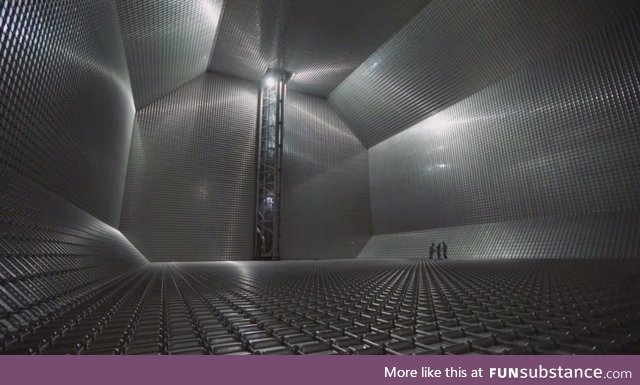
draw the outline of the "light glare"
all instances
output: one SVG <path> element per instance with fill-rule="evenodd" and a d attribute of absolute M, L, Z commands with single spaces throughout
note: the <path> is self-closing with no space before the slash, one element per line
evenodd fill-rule
<path fill-rule="evenodd" d="M 276 80 L 272 77 L 270 76 L 265 79 L 265 84 L 267 88 L 273 88 L 276 84 Z"/>

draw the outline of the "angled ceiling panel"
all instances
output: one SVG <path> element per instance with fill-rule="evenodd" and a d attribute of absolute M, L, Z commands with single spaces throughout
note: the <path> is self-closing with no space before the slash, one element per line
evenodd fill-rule
<path fill-rule="evenodd" d="M 255 81 L 260 79 L 268 67 L 279 65 L 296 73 L 290 85 L 291 89 L 322 96 L 326 96 L 337 86 L 373 52 L 424 7 L 428 0 L 404 0 L 400 1 L 374 0 L 355 0 L 351 1 L 335 0 L 236 0 L 227 2 L 214 52 L 208 69 Z"/>
<path fill-rule="evenodd" d="M 144 107 L 206 71 L 223 7 L 223 0 L 170 0 L 166 1 L 136 0 L 118 0 L 116 1 L 137 110 Z"/>
<path fill-rule="evenodd" d="M 384 44 L 330 94 L 329 100 L 365 146 L 370 147 L 507 76 L 531 61 L 576 40 L 587 33 L 623 15 L 640 4 L 636 1 L 585 0 L 581 1 L 564 0 L 514 1 L 466 1 L 434 0 L 400 31 Z"/>

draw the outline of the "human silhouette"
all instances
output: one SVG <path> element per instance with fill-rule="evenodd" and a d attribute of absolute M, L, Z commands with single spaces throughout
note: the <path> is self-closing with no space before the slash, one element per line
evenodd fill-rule
<path fill-rule="evenodd" d="M 437 246 L 437 258 L 438 260 L 441 259 L 442 246 L 440 242 Z"/>
<path fill-rule="evenodd" d="M 432 243 L 429 249 L 429 259 L 433 259 L 433 257 L 436 251 L 435 245 L 436 244 Z"/>
<path fill-rule="evenodd" d="M 447 252 L 448 248 L 446 243 L 443 240 L 442 244 L 442 248 L 443 254 L 444 259 L 447 259 Z"/>

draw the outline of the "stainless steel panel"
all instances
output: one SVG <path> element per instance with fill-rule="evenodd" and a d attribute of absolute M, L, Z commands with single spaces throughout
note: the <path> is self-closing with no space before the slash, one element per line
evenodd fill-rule
<path fill-rule="evenodd" d="M 76 261 L 81 266 L 101 266 L 134 265 L 146 262 L 145 258 L 135 249 L 119 231 L 77 207 L 35 182 L 28 179 L 16 172 L 8 170 L 2 174 L 3 182 L 0 192 L 0 231 L 3 235 L 0 239 L 0 261 L 7 256 L 21 259 L 40 258 L 46 263 L 64 260 Z"/>
<path fill-rule="evenodd" d="M 34 330 L 44 331 L 56 323 L 67 322 L 72 318 L 61 320 L 59 314 L 75 310 L 82 305 L 85 310 L 88 302 L 111 281 L 146 262 L 144 258 L 119 231 L 82 210 L 35 182 L 12 170 L 3 169 L 1 173 L 0 196 L 0 300 L 3 306 L 0 312 L 0 355 L 7 345 L 16 346 L 24 342 Z M 34 345 L 42 343 L 44 336 L 40 336 Z"/>
<path fill-rule="evenodd" d="M 370 355 L 448 355 L 511 354 L 640 354 L 640 342 L 637 337 L 640 282 L 640 264 L 632 260 L 553 260 L 429 261 L 389 260 L 292 261 L 261 262 L 147 264 L 119 280 L 79 309 L 62 309 L 63 316 L 41 328 L 27 331 L 20 339 L 0 348 L 0 353 L 19 354 L 36 350 L 40 355 L 67 354 L 131 354 L 178 355 L 226 354 L 259 355 L 283 354 Z M 70 319 L 77 320 L 70 331 L 63 323 Z M 58 333 L 55 344 L 47 342 L 53 331 Z"/>
<path fill-rule="evenodd" d="M 376 234 L 436 229 L 424 232 L 422 242 L 431 237 L 453 237 L 462 244 L 475 245 L 474 234 L 489 232 L 480 242 L 497 242 L 510 231 L 507 221 L 538 217 L 553 217 L 557 219 L 516 222 L 514 231 L 523 230 L 514 239 L 541 236 L 541 243 L 563 229 L 564 239 L 554 241 L 560 254 L 575 256 L 639 256 L 638 245 L 626 247 L 638 233 L 637 210 L 640 206 L 640 151 L 640 134 L 637 129 L 640 118 L 640 16 L 636 13 L 590 34 L 577 42 L 532 63 L 516 73 L 369 149 L 371 176 L 373 226 Z M 519 252 L 507 255 L 554 255 L 558 253 L 536 251 L 535 241 L 528 249 L 517 243 L 511 247 Z M 581 228 L 581 220 L 595 213 L 617 218 L 609 228 L 597 220 L 585 219 L 585 228 Z M 377 237 L 363 254 L 370 255 L 385 237 Z M 478 246 L 478 255 L 491 255 L 482 248 Z M 467 226 L 487 222 L 500 222 L 492 225 Z M 408 244 L 400 254 L 404 255 L 412 248 Z M 595 242 L 585 250 L 579 245 Z M 547 223 L 548 229 L 542 229 L 537 223 Z M 464 233 L 471 239 L 463 242 Z M 618 247 L 626 248 L 623 254 Z"/>
<path fill-rule="evenodd" d="M 632 0 L 609 1 L 602 0 L 478 1 L 435 0 L 431 2 L 413 19 L 358 67 L 329 97 L 330 102 L 361 141 L 368 148 L 390 137 L 507 76 L 537 58 L 575 41 L 589 32 L 615 20 L 639 7 L 639 2 Z"/>
<path fill-rule="evenodd" d="M 118 226 L 134 113 L 134 109 L 125 57 L 119 32 L 115 7 L 111 2 L 80 2 L 67 0 L 55 2 L 1 2 L 0 30 L 0 177 L 7 168 L 45 187 L 71 203 L 113 226 Z"/>
<path fill-rule="evenodd" d="M 367 151 L 335 112 L 324 98 L 291 92 L 287 96 L 285 110 L 282 201 L 282 247 L 283 259 L 338 258 L 349 258 L 357 255 L 370 236 L 370 211 Z"/>
<path fill-rule="evenodd" d="M 219 21 L 223 10 L 223 0 L 165 0 L 161 1 L 145 0 L 116 0 L 117 7 L 131 78 L 136 107 L 140 109 L 205 72 L 213 48 Z"/>
<path fill-rule="evenodd" d="M 226 2 L 219 34 L 209 69 L 252 80 L 259 80 L 268 67 L 281 67 L 297 73 L 290 83 L 290 89 L 318 95 L 326 96 L 369 56 L 380 45 L 420 10 L 429 0 L 404 0 L 400 1 L 370 0 L 345 1 L 335 0 L 235 0 Z"/>
<path fill-rule="evenodd" d="M 134 107 L 124 53 L 119 33 L 115 8 L 111 2 L 13 2 L 3 1 L 0 11 L 0 283 L 3 307 L 0 311 L 0 349 L 22 343 L 33 330 L 41 330 L 44 322 L 49 324 L 63 312 L 77 308 L 109 282 L 131 268 L 144 264 L 146 260 L 114 226 L 118 226 L 134 115 Z"/>
<path fill-rule="evenodd" d="M 141 251 L 150 261 L 234 260 L 251 258 L 254 214 L 255 186 L 255 146 L 258 94 L 257 84 L 210 73 L 206 73 L 137 113 L 126 188 L 121 230 Z"/>
<path fill-rule="evenodd" d="M 437 244 L 444 241 L 448 245 L 448 259 L 481 259 L 566 258 L 574 259 L 595 258 L 640 258 L 640 213 L 636 210 L 583 215 L 568 217 L 549 217 L 533 218 L 511 221 L 477 224 L 421 230 L 409 232 L 374 235 L 360 253 L 358 258 L 428 258 L 431 243 Z"/>

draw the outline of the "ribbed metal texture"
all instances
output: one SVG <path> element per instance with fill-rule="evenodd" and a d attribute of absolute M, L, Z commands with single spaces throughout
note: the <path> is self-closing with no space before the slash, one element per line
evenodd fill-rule
<path fill-rule="evenodd" d="M 634 14 L 528 66 L 515 74 L 379 144 L 369 149 L 374 233 L 389 233 L 476 223 L 493 222 L 537 216 L 564 216 L 586 213 L 640 208 L 640 161 L 638 125 L 640 114 L 640 15 Z"/>
<path fill-rule="evenodd" d="M 66 200 L 113 226 L 118 226 L 134 115 L 134 108 L 126 62 L 117 23 L 115 6 L 109 2 L 46 1 L 30 2 L 2 1 L 0 14 L 0 179 L 4 176 L 4 170 L 11 170 L 45 187 Z M 0 188 L 6 188 L 4 179 Z"/>
<path fill-rule="evenodd" d="M 119 231 L 66 201 L 38 184 L 10 171 L 3 175 L 3 184 L 0 190 L 0 209 L 2 213 L 0 217 L 0 260 L 11 257 L 16 260 L 32 258 L 40 259 L 46 264 L 49 258 L 53 261 L 69 258 L 88 265 L 100 265 L 137 264 L 145 261 L 144 257 L 122 236 Z M 29 271 L 29 262 L 22 262 L 27 266 L 23 272 L 26 275 Z"/>
<path fill-rule="evenodd" d="M 137 113 L 132 146 L 121 230 L 148 259 L 156 261 L 251 259 L 252 250 L 255 192 L 255 146 L 258 94 L 257 84 L 223 76 L 207 73 Z"/>
<path fill-rule="evenodd" d="M 219 22 L 223 8 L 223 0 L 165 0 L 161 1 L 147 0 L 115 0 L 117 8 L 126 51 L 136 107 L 140 109 L 200 75 L 206 70 L 213 47 Z"/>
<path fill-rule="evenodd" d="M 611 1 L 607 0 L 473 1 L 436 0 L 428 4 L 411 22 L 377 50 L 330 95 L 329 100 L 341 116 L 362 142 L 368 148 L 497 81 L 535 59 L 562 46 L 575 41 L 586 33 L 638 8 L 639 4 L 636 0 Z"/>
<path fill-rule="evenodd" d="M 35 330 L 46 333 L 47 327 L 42 327 L 59 318 L 63 312 L 72 312 L 83 302 L 78 299 L 83 295 L 90 299 L 109 281 L 135 266 L 143 264 L 146 260 L 117 230 L 73 205 L 34 182 L 27 179 L 15 172 L 5 170 L 2 174 L 0 196 L 0 348 Z"/>
<path fill-rule="evenodd" d="M 404 0 L 400 1 L 372 0 L 341 1 L 337 0 L 235 0 L 226 2 L 219 34 L 209 69 L 252 80 L 260 80 L 269 66 L 280 66 L 296 74 L 290 85 L 291 89 L 313 94 L 326 96 L 386 40 L 420 10 L 429 0 Z"/>
<path fill-rule="evenodd" d="M 370 210 L 368 160 L 367 151 L 331 107 L 326 99 L 293 92 L 289 92 L 286 98 L 283 159 L 282 214 L 282 249 L 283 259 L 338 258 L 352 258 L 358 254 L 370 236 Z"/>
<path fill-rule="evenodd" d="M 461 255 L 472 257 L 475 249 L 479 257 L 509 256 L 630 257 L 640 255 L 637 243 L 632 239 L 639 234 L 637 210 L 640 206 L 640 154 L 637 150 L 640 145 L 640 76 L 640 16 L 634 14 L 526 67 L 513 75 L 377 145 L 370 149 L 373 228 L 377 234 L 495 222 L 503 223 L 433 230 L 413 235 L 380 236 L 371 240 L 363 255 L 424 255 L 430 242 L 448 241 L 451 249 L 462 247 Z M 556 217 L 573 219 L 539 219 L 514 223 L 506 221 L 531 217 Z M 589 219 L 591 213 L 607 213 L 602 221 Z"/>
<path fill-rule="evenodd" d="M 377 355 L 580 354 L 640 354 L 640 342 L 636 335 L 640 318 L 639 280 L 640 266 L 636 261 L 570 260 L 415 261 L 401 260 L 345 260 L 341 261 L 199 263 L 148 264 L 127 274 L 116 276 L 95 295 L 79 294 L 71 309 L 65 309 L 44 327 L 30 330 L 0 346 L 0 353 L 135 355 Z"/>
<path fill-rule="evenodd" d="M 73 312 L 78 306 L 80 297 L 92 298 L 109 281 L 131 267 L 145 263 L 145 258 L 113 227 L 119 223 L 134 109 L 125 57 L 117 24 L 116 10 L 112 3 L 65 1 L 52 2 L 2 1 L 0 13 L 0 346 L 4 347 L 35 330 L 46 331 L 46 326 L 65 312 Z"/>
<path fill-rule="evenodd" d="M 360 258 L 428 258 L 431 243 L 447 242 L 449 259 L 570 258 L 640 258 L 640 213 L 636 210 L 566 217 L 548 217 L 440 228 L 410 232 L 374 235 L 360 253 Z"/>

